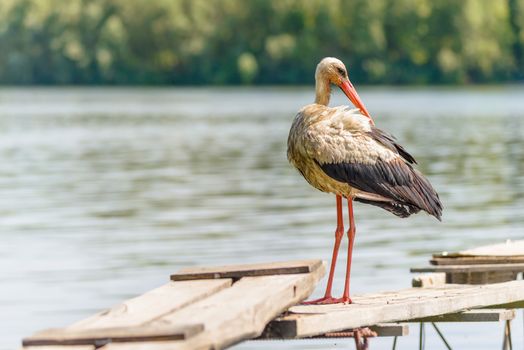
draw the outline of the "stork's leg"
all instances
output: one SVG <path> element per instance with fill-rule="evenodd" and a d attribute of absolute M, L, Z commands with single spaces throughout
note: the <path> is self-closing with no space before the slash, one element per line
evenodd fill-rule
<path fill-rule="evenodd" d="M 342 209 L 342 197 L 338 195 L 336 196 L 337 216 L 337 227 L 335 233 L 335 242 L 332 257 L 330 271 L 327 285 L 324 297 L 322 298 L 309 301 L 302 303 L 307 305 L 312 304 L 329 304 L 342 302 L 340 298 L 332 298 L 332 286 L 337 258 L 340 245 L 344 232 L 343 218 Z"/>
<path fill-rule="evenodd" d="M 352 302 L 350 296 L 350 278 L 352 258 L 352 253 L 353 249 L 356 230 L 354 218 L 353 213 L 353 199 L 350 197 L 348 197 L 348 206 L 349 220 L 350 226 L 348 232 L 348 239 L 349 241 L 348 246 L 347 265 L 346 272 L 344 294 L 343 292 L 342 302 L 349 304 L 353 303 Z"/>

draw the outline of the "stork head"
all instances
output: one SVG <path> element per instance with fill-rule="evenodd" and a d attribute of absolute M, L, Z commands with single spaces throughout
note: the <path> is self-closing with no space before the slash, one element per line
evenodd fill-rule
<path fill-rule="evenodd" d="M 336 58 L 332 57 L 326 57 L 321 60 L 317 66 L 315 74 L 315 78 L 318 80 L 328 80 L 332 84 L 340 86 L 344 80 L 348 80 L 348 75 L 347 70 L 343 62 Z"/>
<path fill-rule="evenodd" d="M 322 59 L 317 66 L 315 76 L 317 83 L 317 100 L 322 97 L 318 95 L 326 92 L 319 91 L 319 85 L 321 91 L 323 87 L 329 95 L 329 85 L 332 84 L 338 86 L 355 106 L 366 116 L 371 119 L 370 115 L 352 84 L 349 78 L 348 72 L 343 62 L 336 58 L 332 57 L 327 57 Z M 329 97 L 327 97 L 327 101 L 329 101 Z"/>

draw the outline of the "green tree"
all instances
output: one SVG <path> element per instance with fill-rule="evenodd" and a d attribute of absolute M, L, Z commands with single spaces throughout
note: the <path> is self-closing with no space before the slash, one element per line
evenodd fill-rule
<path fill-rule="evenodd" d="M 524 78 L 524 45 L 523 16 L 524 0 L 493 1 L 489 0 L 373 0 L 249 0 L 67 0 L 1 0 L 0 5 L 0 84 L 174 84 L 181 85 L 222 84 L 295 84 L 312 83 L 316 64 L 323 56 L 337 56 L 348 64 L 352 78 L 360 83 L 389 84 L 451 84 L 516 81 Z"/>

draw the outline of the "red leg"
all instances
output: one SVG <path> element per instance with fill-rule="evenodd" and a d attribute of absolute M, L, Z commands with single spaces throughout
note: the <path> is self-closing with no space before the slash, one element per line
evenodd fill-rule
<path fill-rule="evenodd" d="M 348 241 L 349 239 L 348 248 L 347 264 L 345 282 L 345 287 L 342 299 L 343 303 L 351 304 L 352 302 L 350 298 L 350 279 L 352 256 L 352 251 L 353 249 L 356 230 L 353 213 L 353 202 L 352 198 L 348 198 L 348 209 L 350 226 L 348 232 Z"/>
<path fill-rule="evenodd" d="M 342 197 L 338 195 L 336 196 L 337 216 L 337 227 L 335 233 L 335 242 L 332 257 L 330 271 L 327 285 L 324 297 L 319 299 L 313 300 L 302 303 L 308 305 L 313 304 L 326 304 L 337 303 L 341 302 L 341 299 L 335 298 L 332 297 L 332 286 L 337 258 L 340 245 L 344 232 L 343 218 L 342 209 Z"/>

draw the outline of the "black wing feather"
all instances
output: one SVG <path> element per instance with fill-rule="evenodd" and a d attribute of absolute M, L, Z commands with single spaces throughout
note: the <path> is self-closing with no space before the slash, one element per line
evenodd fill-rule
<path fill-rule="evenodd" d="M 353 200 L 363 203 L 377 206 L 382 208 L 402 218 L 406 218 L 413 214 L 417 213 L 421 210 L 418 207 L 406 204 L 402 204 L 394 201 L 387 201 L 389 202 L 382 201 L 372 200 L 361 198 L 356 198 Z"/>
<path fill-rule="evenodd" d="M 416 170 L 409 164 L 400 159 L 396 159 L 388 162 L 378 159 L 374 164 L 344 163 L 335 163 L 319 164 L 322 170 L 329 176 L 338 181 L 347 183 L 351 186 L 365 192 L 377 194 L 390 200 L 391 204 L 390 209 L 399 209 L 394 206 L 406 206 L 409 214 L 416 212 L 416 208 L 423 210 L 434 216 L 440 220 L 442 209 L 442 205 L 436 192 L 428 181 Z M 395 213 L 394 211 L 384 207 L 385 204 L 373 203 Z"/>

